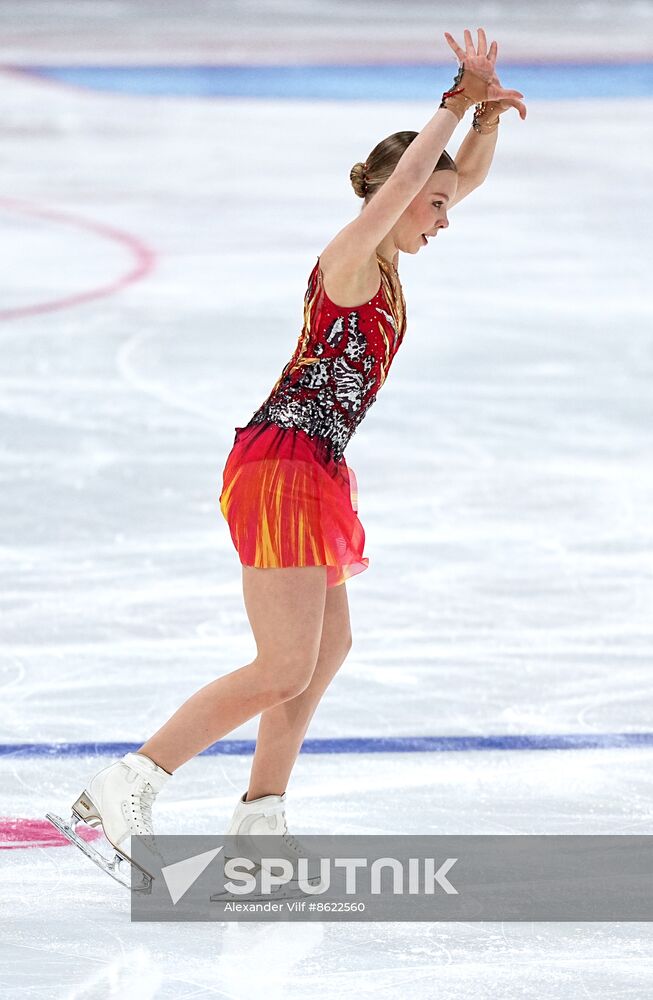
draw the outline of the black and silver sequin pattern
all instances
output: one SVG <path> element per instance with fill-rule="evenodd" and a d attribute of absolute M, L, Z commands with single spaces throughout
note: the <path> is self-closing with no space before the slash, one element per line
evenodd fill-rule
<path fill-rule="evenodd" d="M 381 279 L 387 301 L 392 304 L 394 316 L 379 306 L 375 307 L 394 331 L 391 344 L 381 319 L 376 320 L 381 337 L 374 340 L 383 345 L 383 357 L 377 357 L 360 323 L 360 307 L 343 310 L 346 314 L 336 316 L 311 343 L 312 308 L 319 290 L 320 277 L 307 289 L 304 306 L 304 326 L 294 353 L 268 397 L 251 418 L 247 426 L 269 422 L 284 428 L 302 430 L 310 436 L 321 439 L 327 457 L 339 461 L 342 457 L 346 446 L 369 408 L 376 399 L 378 388 L 384 381 L 394 353 L 403 334 L 405 302 L 396 299 L 392 282 L 382 266 Z"/>

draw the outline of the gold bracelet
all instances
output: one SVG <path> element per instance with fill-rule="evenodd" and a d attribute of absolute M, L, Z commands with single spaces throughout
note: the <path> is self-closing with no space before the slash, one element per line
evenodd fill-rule
<path fill-rule="evenodd" d="M 499 116 L 493 121 L 488 122 L 484 120 L 487 102 L 481 102 L 475 105 L 475 111 L 472 122 L 472 126 L 478 134 L 488 134 L 494 131 L 498 128 L 499 120 Z"/>

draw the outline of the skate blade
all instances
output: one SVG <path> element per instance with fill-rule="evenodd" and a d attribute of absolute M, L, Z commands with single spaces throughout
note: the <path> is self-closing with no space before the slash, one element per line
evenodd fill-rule
<path fill-rule="evenodd" d="M 100 868 L 125 887 L 139 892 L 150 893 L 153 876 L 132 860 L 118 848 L 111 844 L 116 856 L 112 861 L 80 837 L 74 829 L 82 819 L 74 812 L 69 823 L 55 814 L 46 813 L 45 818 L 65 837 Z M 132 885 L 131 874 L 120 869 L 121 862 L 127 863 L 134 875 L 134 884 Z M 88 824 L 96 826 L 102 824 Z"/>
<path fill-rule="evenodd" d="M 88 792 L 85 788 L 72 807 L 72 823 L 75 827 L 80 820 L 92 828 L 100 828 L 105 838 L 116 853 L 130 865 L 152 880 L 156 877 L 141 865 L 134 861 L 123 849 L 118 847 L 107 835 L 99 812 Z M 162 865 L 166 863 L 162 859 Z"/>

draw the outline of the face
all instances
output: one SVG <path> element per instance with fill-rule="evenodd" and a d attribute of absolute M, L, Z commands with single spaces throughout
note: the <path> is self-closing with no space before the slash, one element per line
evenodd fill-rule
<path fill-rule="evenodd" d="M 454 199 L 458 182 L 458 175 L 454 170 L 435 170 L 424 186 L 408 206 L 395 226 L 395 241 L 402 252 L 417 253 L 420 248 L 427 245 L 426 237 L 431 238 L 436 237 L 440 229 L 448 227 L 447 207 Z"/>

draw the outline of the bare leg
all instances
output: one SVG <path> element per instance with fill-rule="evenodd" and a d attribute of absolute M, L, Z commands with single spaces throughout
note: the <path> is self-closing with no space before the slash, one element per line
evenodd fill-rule
<path fill-rule="evenodd" d="M 344 661 L 351 646 L 351 631 L 346 583 L 326 590 L 326 603 L 318 658 L 309 686 L 295 697 L 265 710 L 261 717 L 246 801 L 268 794 L 282 794 L 286 789 L 288 780 L 312 716 L 327 687 Z"/>
<path fill-rule="evenodd" d="M 296 697 L 309 683 L 318 658 L 326 598 L 326 566 L 276 569 L 261 569 L 243 566 L 243 586 L 247 611 L 255 636 L 257 656 L 251 663 L 211 682 L 191 696 L 156 733 L 138 749 L 170 773 L 222 737 L 263 710 Z"/>

